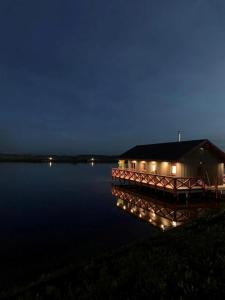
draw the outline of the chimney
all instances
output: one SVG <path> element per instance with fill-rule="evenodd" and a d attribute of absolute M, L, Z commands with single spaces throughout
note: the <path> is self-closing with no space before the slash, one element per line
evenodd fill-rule
<path fill-rule="evenodd" d="M 181 131 L 179 129 L 178 134 L 178 142 L 181 142 Z"/>

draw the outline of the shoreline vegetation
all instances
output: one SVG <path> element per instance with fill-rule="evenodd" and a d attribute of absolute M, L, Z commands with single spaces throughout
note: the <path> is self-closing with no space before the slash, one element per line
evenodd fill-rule
<path fill-rule="evenodd" d="M 118 160 L 117 156 L 99 155 L 89 154 L 72 156 L 64 155 L 30 155 L 4 154 L 0 154 L 0 163 L 3 162 L 21 162 L 40 163 L 44 163 L 52 161 L 52 162 L 57 163 L 88 163 L 92 162 L 97 163 L 114 163 L 118 162 Z"/>
<path fill-rule="evenodd" d="M 201 297 L 208 299 L 222 299 L 225 294 L 225 241 L 224 237 L 225 223 L 225 206 L 215 213 L 210 213 L 182 226 L 166 232 L 160 232 L 155 236 L 130 244 L 119 249 L 92 259 L 80 267 L 71 265 L 55 272 L 43 275 L 39 280 L 24 287 L 0 293 L 0 299 L 18 299 L 22 300 L 35 299 L 78 299 L 83 300 L 94 299 L 152 299 L 156 297 L 160 299 L 197 299 Z"/>

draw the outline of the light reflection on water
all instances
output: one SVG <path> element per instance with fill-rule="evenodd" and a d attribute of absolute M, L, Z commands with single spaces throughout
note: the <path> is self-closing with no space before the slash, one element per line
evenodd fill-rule
<path fill-rule="evenodd" d="M 9 284 L 11 280 L 26 277 L 32 278 L 36 274 L 47 272 L 52 268 L 59 267 L 65 264 L 79 262 L 83 259 L 87 259 L 123 245 L 143 238 L 152 236 L 158 233 L 158 228 L 149 225 L 151 223 L 165 230 L 171 226 L 178 226 L 184 221 L 200 212 L 196 209 L 188 213 L 183 210 L 178 210 L 175 220 L 170 206 L 165 207 L 157 202 L 159 212 L 156 208 L 156 204 L 153 200 L 149 211 L 145 197 L 138 202 L 130 201 L 122 195 L 112 194 L 111 169 L 113 165 L 90 163 L 77 165 L 73 164 L 57 164 L 53 160 L 43 164 L 4 163 L 0 165 L 0 266 L 0 285 Z M 121 213 L 118 206 L 124 211 L 129 213 Z M 115 206 L 115 195 L 118 200 Z M 132 219 L 131 214 L 137 217 Z M 139 219 L 146 221 L 141 223 Z"/>
<path fill-rule="evenodd" d="M 181 225 L 195 219 L 200 216 L 209 211 L 218 209 L 222 203 L 215 200 L 207 201 L 199 201 L 187 203 L 179 203 L 171 201 L 169 202 L 162 198 L 161 199 L 141 193 L 140 190 L 136 190 L 128 186 L 113 185 L 112 189 L 112 193 L 116 198 L 116 205 L 124 211 L 138 218 L 147 222 L 164 231 L 168 230 Z"/>
<path fill-rule="evenodd" d="M 143 223 L 141 224 L 128 216 L 123 216 L 114 204 L 114 198 L 111 193 L 111 164 L 98 164 L 94 162 L 85 164 L 57 164 L 52 160 L 42 164 L 5 163 L 0 165 L 0 266 L 0 291 L 1 284 L 8 283 L 13 279 L 32 274 L 47 271 L 55 265 L 59 266 L 69 263 L 79 262 L 82 258 L 89 258 L 133 241 L 155 234 L 155 230 Z"/>

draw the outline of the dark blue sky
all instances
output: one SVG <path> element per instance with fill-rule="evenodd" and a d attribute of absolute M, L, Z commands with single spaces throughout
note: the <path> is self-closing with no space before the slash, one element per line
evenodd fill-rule
<path fill-rule="evenodd" d="M 0 152 L 52 153 L 78 154 L 82 152 L 119 153 L 132 145 L 176 140 L 177 129 L 182 129 L 184 139 L 208 138 L 225 149 L 225 0 L 141 0 L 112 0 L 41 0 L 37 1 L 25 0 L 1 0 L 0 7 Z"/>

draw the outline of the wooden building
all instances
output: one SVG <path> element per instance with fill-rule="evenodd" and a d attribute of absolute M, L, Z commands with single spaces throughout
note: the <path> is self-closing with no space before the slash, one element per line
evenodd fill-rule
<path fill-rule="evenodd" d="M 195 191 L 201 191 L 206 189 L 215 188 L 215 190 L 219 188 L 223 189 L 224 171 L 225 153 L 215 145 L 205 138 L 204 140 L 196 140 L 145 145 L 136 146 L 127 151 L 120 156 L 119 164 L 118 168 L 112 168 L 112 177 L 115 179 L 120 179 L 131 181 L 151 187 L 176 193 Z"/>

